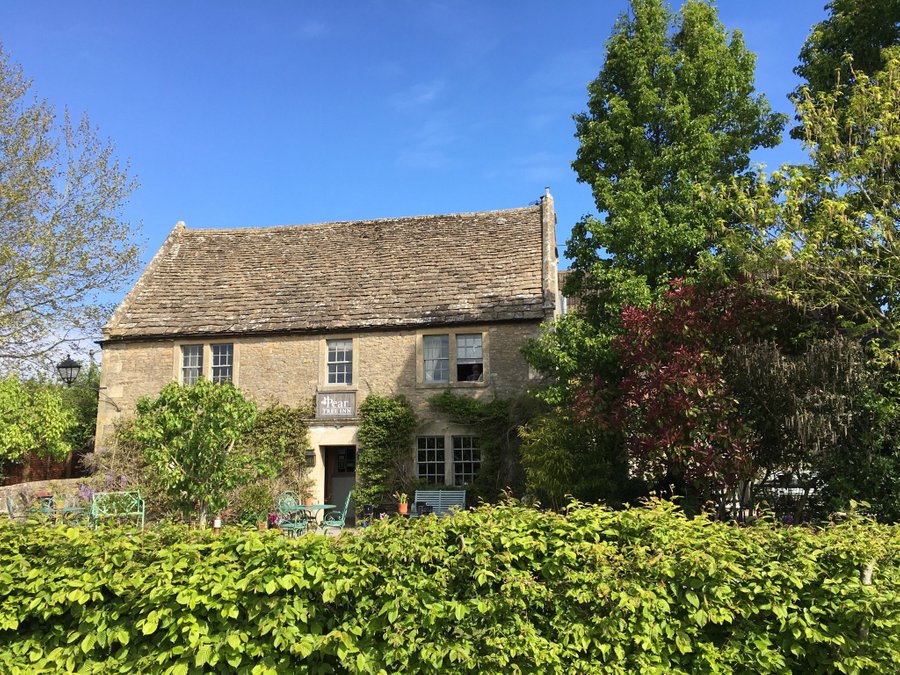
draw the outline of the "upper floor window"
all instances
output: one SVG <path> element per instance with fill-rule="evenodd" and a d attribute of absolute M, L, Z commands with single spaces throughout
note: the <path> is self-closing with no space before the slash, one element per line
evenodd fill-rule
<path fill-rule="evenodd" d="M 473 382 L 483 382 L 483 371 L 484 367 L 482 337 L 480 333 L 475 334 L 460 334 L 456 336 L 457 360 L 456 358 L 457 381 L 462 382 L 468 381 Z"/>
<path fill-rule="evenodd" d="M 181 368 L 182 382 L 185 385 L 194 385 L 203 374 L 203 345 L 183 345 L 181 348 L 182 364 Z"/>
<path fill-rule="evenodd" d="M 352 345 L 353 343 L 351 339 L 343 339 L 339 340 L 327 340 L 327 384 L 352 384 Z"/>
<path fill-rule="evenodd" d="M 211 350 L 212 363 L 211 372 L 211 381 L 215 383 L 233 382 L 233 344 L 211 344 Z"/>
<path fill-rule="evenodd" d="M 428 387 L 466 385 L 483 385 L 486 379 L 485 372 L 490 369 L 488 354 L 488 332 L 454 332 L 440 333 L 430 330 L 417 336 L 417 381 L 420 385 Z"/>
<path fill-rule="evenodd" d="M 449 382 L 449 335 L 424 335 L 423 340 L 425 382 Z"/>
<path fill-rule="evenodd" d="M 180 345 L 180 351 L 176 365 L 175 375 L 183 385 L 194 385 L 202 376 L 215 383 L 230 383 L 235 381 L 236 360 L 235 355 L 235 345 L 231 343 L 207 343 L 203 344 L 186 344 Z"/>

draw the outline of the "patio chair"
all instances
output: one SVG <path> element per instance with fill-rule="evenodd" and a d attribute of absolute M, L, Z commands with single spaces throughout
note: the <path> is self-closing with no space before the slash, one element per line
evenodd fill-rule
<path fill-rule="evenodd" d="M 14 521 L 18 520 L 23 522 L 27 520 L 28 515 L 27 512 L 17 512 L 13 499 L 8 494 L 6 497 L 6 505 L 10 520 Z"/>
<path fill-rule="evenodd" d="M 309 521 L 306 513 L 300 510 L 301 501 L 296 492 L 288 491 L 279 494 L 276 499 L 276 510 L 279 521 L 279 528 L 285 532 L 286 536 L 294 537 L 301 532 L 306 532 L 309 528 Z"/>
<path fill-rule="evenodd" d="M 347 495 L 344 505 L 342 510 L 334 510 L 326 513 L 322 521 L 322 526 L 324 532 L 329 528 L 336 528 L 341 532 L 345 526 L 347 514 L 349 510 L 349 506 L 352 498 L 353 491 L 351 490 Z"/>

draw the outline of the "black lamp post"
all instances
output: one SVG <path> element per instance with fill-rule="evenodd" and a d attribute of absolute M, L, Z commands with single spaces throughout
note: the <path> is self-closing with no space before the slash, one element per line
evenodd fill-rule
<path fill-rule="evenodd" d="M 58 373 L 61 379 L 67 386 L 71 386 L 75 381 L 81 369 L 81 364 L 78 362 L 71 359 L 70 355 L 67 355 L 66 359 L 59 363 L 56 367 Z"/>

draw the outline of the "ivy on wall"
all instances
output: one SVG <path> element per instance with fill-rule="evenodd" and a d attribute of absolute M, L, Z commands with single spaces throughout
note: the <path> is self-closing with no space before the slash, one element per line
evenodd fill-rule
<path fill-rule="evenodd" d="M 503 490 L 510 489 L 515 494 L 520 494 L 524 486 L 524 479 L 519 451 L 520 441 L 516 430 L 530 417 L 532 401 L 524 397 L 509 399 L 496 398 L 486 402 L 446 390 L 428 399 L 432 409 L 447 414 L 451 422 L 471 427 L 478 438 L 481 452 L 481 468 L 471 488 L 474 495 L 488 501 L 495 501 Z"/>
<path fill-rule="evenodd" d="M 358 433 L 359 451 L 356 468 L 357 482 L 354 499 L 357 505 L 368 504 L 376 505 L 387 501 L 392 493 L 399 490 L 406 491 L 412 487 L 412 479 L 409 473 L 409 461 L 413 445 L 413 433 L 418 425 L 418 421 L 410 403 L 403 395 L 385 397 L 370 393 L 360 406 L 358 415 L 360 420 Z"/>

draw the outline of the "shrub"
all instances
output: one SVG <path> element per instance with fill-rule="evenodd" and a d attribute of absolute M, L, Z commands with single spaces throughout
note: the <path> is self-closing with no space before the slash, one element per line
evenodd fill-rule
<path fill-rule="evenodd" d="M 240 521 L 247 523 L 257 523 L 266 519 L 269 513 L 273 510 L 274 500 L 270 485 L 266 481 L 244 486 L 238 493 L 235 507 Z"/>
<path fill-rule="evenodd" d="M 275 470 L 273 457 L 255 456 L 251 450 L 239 444 L 239 440 L 254 427 L 257 407 L 230 384 L 214 384 L 202 378 L 193 386 L 181 386 L 175 382 L 168 384 L 156 398 L 143 398 L 138 401 L 136 415 L 132 423 L 125 428 L 124 434 L 140 451 L 151 468 L 154 482 L 165 491 L 173 505 L 186 516 L 198 505 L 200 526 L 205 526 L 207 513 L 226 507 L 228 492 L 238 486 L 251 482 L 261 475 L 271 475 Z"/>
<path fill-rule="evenodd" d="M 611 672 L 892 672 L 896 664 L 900 626 L 900 535 L 897 528 L 854 519 L 820 530 L 764 524 L 744 528 L 682 515 L 671 503 L 620 511 L 574 504 L 566 514 L 545 513 L 513 505 L 485 506 L 445 518 L 389 519 L 338 539 L 311 535 L 291 540 L 269 533 L 224 531 L 220 537 L 179 527 L 160 528 L 135 539 L 116 532 L 0 525 L 0 672 L 319 672 Z M 871 586 L 862 584 L 860 572 L 872 564 Z"/>

